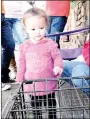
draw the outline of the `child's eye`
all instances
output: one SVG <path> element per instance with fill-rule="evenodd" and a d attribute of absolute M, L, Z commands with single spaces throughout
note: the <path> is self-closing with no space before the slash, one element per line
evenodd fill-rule
<path fill-rule="evenodd" d="M 30 29 L 34 31 L 36 29 Z"/>
<path fill-rule="evenodd" d="M 43 27 L 39 28 L 41 29 L 45 28 Z"/>

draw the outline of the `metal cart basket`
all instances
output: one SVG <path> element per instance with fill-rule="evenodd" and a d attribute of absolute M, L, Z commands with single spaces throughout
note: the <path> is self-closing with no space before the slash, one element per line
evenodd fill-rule
<path fill-rule="evenodd" d="M 72 78 L 68 78 L 50 79 L 42 79 L 36 80 L 24 81 L 21 85 L 18 91 L 15 95 L 15 96 L 10 99 L 8 103 L 7 107 L 5 107 L 6 112 L 3 113 L 2 118 L 9 119 L 31 119 L 29 118 L 33 119 L 35 114 L 33 113 L 38 113 L 36 112 L 41 111 L 41 114 L 42 118 L 48 118 L 48 113 L 53 110 L 54 111 L 55 109 L 57 117 L 57 118 L 66 119 L 72 118 L 77 119 L 75 118 L 82 119 L 89 119 L 90 117 L 90 109 L 89 94 L 88 96 L 82 91 L 83 87 L 83 80 L 84 77 L 70 77 Z M 23 89 L 24 84 L 29 85 L 27 84 L 33 83 L 33 88 L 35 89 L 35 85 L 34 84 L 37 82 L 41 82 L 45 81 L 47 85 L 47 82 L 51 80 L 56 81 L 58 81 L 58 85 L 56 89 L 54 90 L 55 92 L 55 97 L 54 97 L 56 101 L 56 107 L 52 106 L 51 108 L 49 105 L 50 101 L 48 104 L 48 96 L 46 96 L 46 100 L 44 100 L 38 97 L 38 101 L 42 103 L 41 107 L 40 105 L 32 107 L 31 103 L 32 103 L 31 97 L 28 95 L 36 94 L 37 92 L 41 92 L 40 90 L 38 91 L 32 90 L 34 91 L 29 92 L 25 92 Z M 67 83 L 62 80 L 66 79 L 72 81 L 72 79 L 74 78 L 82 79 L 82 88 L 77 88 L 73 83 L 73 81 L 72 84 Z M 47 90 L 47 86 L 46 87 L 46 91 L 47 93 L 51 91 L 49 90 Z M 44 101 L 46 101 L 46 106 L 43 105 Z M 34 104 L 36 100 L 36 98 L 34 98 Z M 51 101 L 53 99 L 52 95 L 51 97 Z M 41 117 L 37 117 L 38 119 Z M 90 87 L 86 88 L 89 89 Z M 88 80 L 88 77 L 87 79 L 85 80 Z M 55 112 L 51 113 L 54 114 L 54 113 Z M 90 76 L 89 78 L 90 79 Z M 84 88 L 85 90 L 85 87 Z"/>

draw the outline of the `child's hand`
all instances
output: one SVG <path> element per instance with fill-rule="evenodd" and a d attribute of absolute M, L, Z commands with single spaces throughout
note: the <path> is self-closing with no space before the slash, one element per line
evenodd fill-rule
<path fill-rule="evenodd" d="M 56 68 L 55 66 L 53 70 L 55 75 L 55 76 L 62 73 L 62 69 L 60 67 L 56 66 Z"/>

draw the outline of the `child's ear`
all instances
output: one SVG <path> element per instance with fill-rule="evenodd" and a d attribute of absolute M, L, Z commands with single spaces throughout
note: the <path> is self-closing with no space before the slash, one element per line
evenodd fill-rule
<path fill-rule="evenodd" d="M 23 26 L 23 28 L 25 31 L 26 33 L 27 31 L 27 29 L 24 23 L 23 24 L 23 19 L 21 22 Z"/>
<path fill-rule="evenodd" d="M 28 33 L 28 30 L 24 24 L 24 28 L 27 33 Z"/>

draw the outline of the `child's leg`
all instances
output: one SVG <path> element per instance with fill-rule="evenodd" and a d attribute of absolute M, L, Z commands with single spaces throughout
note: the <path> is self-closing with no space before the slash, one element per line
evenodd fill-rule
<path fill-rule="evenodd" d="M 52 119 L 56 119 L 56 102 L 55 97 L 55 93 L 51 93 L 53 94 L 45 95 L 44 98 L 44 104 L 47 108 L 47 97 L 48 99 L 48 108 L 53 108 L 48 110 L 49 114 L 49 117 L 47 118 Z M 55 109 L 53 109 L 54 107 Z"/>
<path fill-rule="evenodd" d="M 32 108 L 36 110 L 33 111 L 34 119 L 42 119 L 42 114 L 41 110 L 37 110 L 40 109 L 41 109 L 42 101 L 42 96 L 31 96 L 31 106 L 34 107 Z"/>

